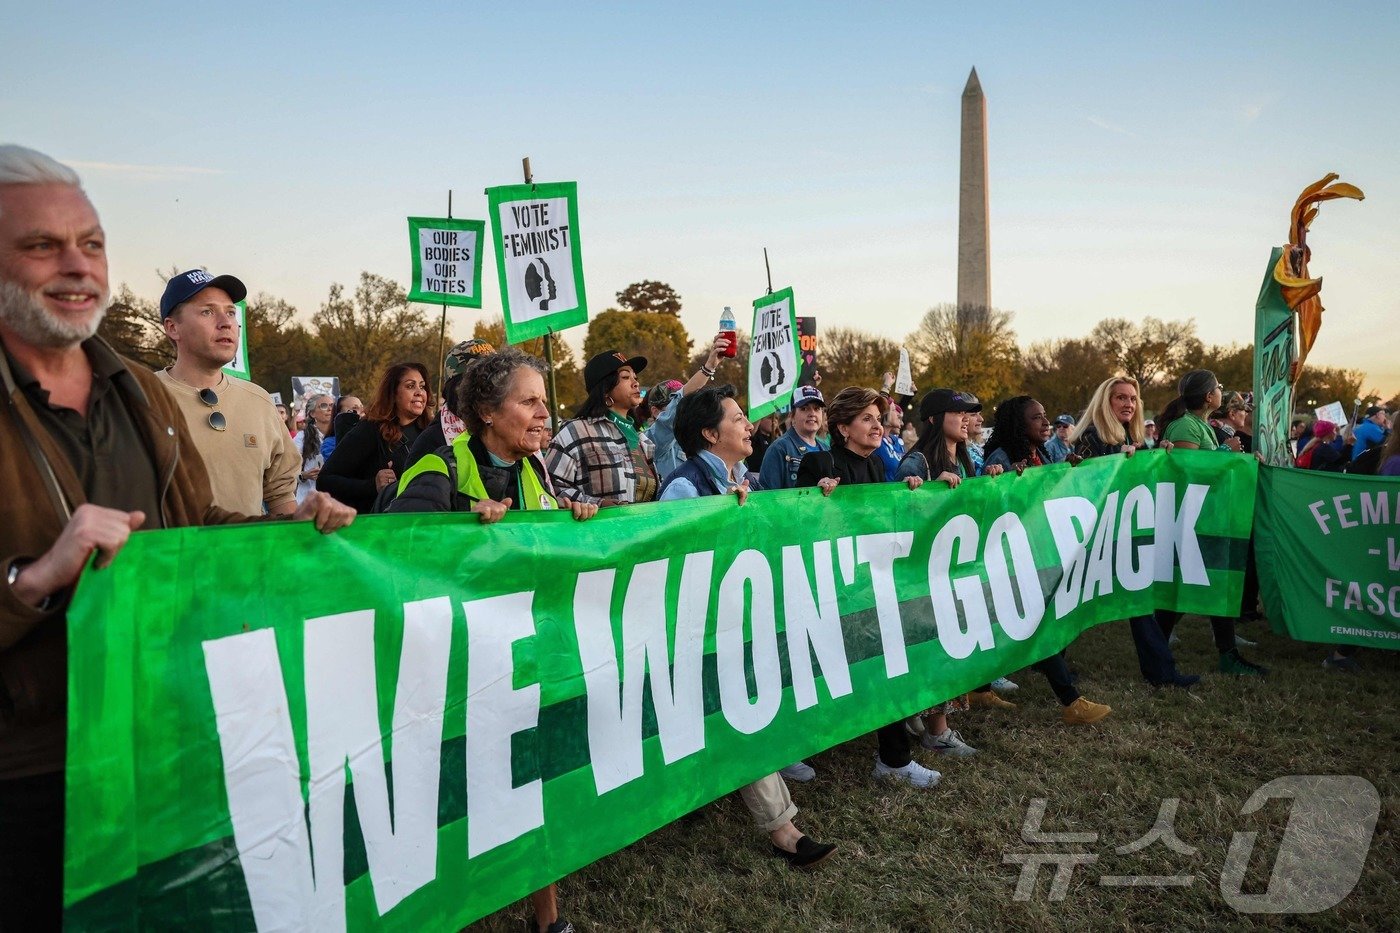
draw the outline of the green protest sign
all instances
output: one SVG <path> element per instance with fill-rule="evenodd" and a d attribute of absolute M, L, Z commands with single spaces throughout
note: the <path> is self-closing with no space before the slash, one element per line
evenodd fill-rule
<path fill-rule="evenodd" d="M 250 369 L 247 347 L 247 330 L 246 326 L 247 306 L 246 300 L 236 301 L 237 322 L 239 330 L 239 343 L 237 352 L 233 360 L 222 368 L 227 375 L 247 381 L 251 380 Z"/>
<path fill-rule="evenodd" d="M 579 236 L 577 184 L 561 183 L 512 185 L 487 189 L 507 341 L 515 343 L 587 322 L 588 316 Z"/>
<path fill-rule="evenodd" d="M 1273 629 L 1297 640 L 1400 649 L 1400 479 L 1273 468 L 1261 469 L 1257 508 L 1256 552 L 1261 591 Z"/>
<path fill-rule="evenodd" d="M 412 266 L 412 277 L 407 299 L 411 301 L 475 308 L 482 308 L 480 251 L 485 237 L 485 222 L 480 220 L 441 218 L 409 217 L 408 221 Z"/>
<path fill-rule="evenodd" d="M 606 511 L 580 524 L 566 512 L 517 514 L 486 527 L 469 515 L 365 516 L 343 532 L 321 537 L 305 522 L 135 533 L 110 568 L 85 574 L 71 609 L 65 908 L 72 929 L 124 928 L 454 930 L 804 755 L 856 737 L 1058 651 L 1089 626 L 1166 607 L 1222 615 L 1238 611 L 1253 502 L 1254 461 L 1192 451 L 1115 457 L 912 491 L 900 484 L 754 493 L 744 506 L 725 496 Z M 336 566 L 336 586 L 308 590 L 301 580 Z M 266 554 L 287 555 L 293 565 L 266 573 Z"/>
<path fill-rule="evenodd" d="M 1294 315 L 1286 302 L 1274 273 L 1283 251 L 1276 247 L 1272 253 L 1256 304 L 1253 374 L 1255 396 L 1254 433 L 1255 449 L 1267 463 L 1279 466 L 1291 466 L 1294 459 L 1288 434 L 1292 418 L 1292 394 L 1291 367 L 1297 356 L 1297 334 Z"/>
<path fill-rule="evenodd" d="M 748 384 L 749 419 L 755 421 L 776 410 L 780 410 L 788 404 L 797 385 L 802 367 L 793 290 L 789 287 L 755 300 L 753 326 L 751 333 Z"/>

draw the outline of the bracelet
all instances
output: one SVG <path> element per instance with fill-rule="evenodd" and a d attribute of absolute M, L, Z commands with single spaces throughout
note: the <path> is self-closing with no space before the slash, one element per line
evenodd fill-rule
<path fill-rule="evenodd" d="M 7 585 L 13 590 L 24 568 L 33 562 L 16 559 L 10 563 L 7 574 Z M 35 608 L 42 612 L 48 611 L 54 603 L 56 594 L 48 594 Z"/>
<path fill-rule="evenodd" d="M 709 380 L 714 380 L 717 374 L 717 369 L 712 369 L 702 364 L 700 371 L 707 376 Z"/>

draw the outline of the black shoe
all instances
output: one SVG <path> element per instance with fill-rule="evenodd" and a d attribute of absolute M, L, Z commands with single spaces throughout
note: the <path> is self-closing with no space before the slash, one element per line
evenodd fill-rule
<path fill-rule="evenodd" d="M 804 834 L 796 843 L 796 852 L 788 852 L 775 846 L 772 847 L 773 854 L 786 860 L 791 868 L 809 869 L 816 866 L 832 855 L 837 848 L 835 844 L 816 842 Z"/>
<path fill-rule="evenodd" d="M 568 921 L 561 918 L 550 924 L 547 928 L 547 933 L 577 933 L 576 928 Z M 535 919 L 532 917 L 526 919 L 527 929 L 527 933 L 538 933 L 538 926 Z"/>
<path fill-rule="evenodd" d="M 1238 676 L 1266 676 L 1269 672 L 1268 668 L 1253 663 L 1245 659 L 1237 648 L 1220 654 L 1219 669 L 1222 673 Z"/>

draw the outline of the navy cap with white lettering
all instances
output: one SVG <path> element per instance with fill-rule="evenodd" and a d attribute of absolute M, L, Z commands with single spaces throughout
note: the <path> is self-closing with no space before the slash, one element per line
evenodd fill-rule
<path fill-rule="evenodd" d="M 181 304 L 191 299 L 206 288 L 219 288 L 226 292 L 234 302 L 243 301 L 247 295 L 246 286 L 236 277 L 229 275 L 214 276 L 200 268 L 179 274 L 170 279 L 162 296 L 160 306 L 161 320 L 166 319 Z"/>

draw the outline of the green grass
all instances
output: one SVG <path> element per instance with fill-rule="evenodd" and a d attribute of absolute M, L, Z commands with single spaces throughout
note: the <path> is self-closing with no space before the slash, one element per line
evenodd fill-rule
<path fill-rule="evenodd" d="M 836 855 L 813 873 L 795 872 L 770 856 L 768 843 L 733 794 L 560 882 L 561 911 L 582 930 L 729 930 L 1104 929 L 1311 928 L 1365 930 L 1395 929 L 1400 914 L 1396 822 L 1400 736 L 1395 695 L 1400 654 L 1378 651 L 1361 652 L 1361 675 L 1326 673 L 1319 664 L 1327 649 L 1274 636 L 1261 623 L 1242 627 L 1242 633 L 1261 642 L 1245 655 L 1274 669 L 1267 680 L 1230 678 L 1214 673 L 1216 659 L 1206 621 L 1190 616 L 1179 625 L 1178 666 L 1207 676 L 1192 692 L 1151 690 L 1141 681 L 1126 624 L 1091 629 L 1069 649 L 1085 697 L 1112 705 L 1114 714 L 1097 726 L 1066 728 L 1043 676 L 1023 671 L 1015 711 L 975 711 L 955 717 L 954 725 L 981 754 L 958 762 L 918 751 L 920 761 L 943 772 L 943 783 L 929 791 L 872 783 L 873 737 L 858 739 L 808 759 L 819 772 L 816 782 L 793 786 L 800 828 L 821 840 L 840 843 Z M 1359 775 L 1373 783 L 1382 798 L 1381 815 L 1361 879 L 1345 901 L 1323 913 L 1287 917 L 1236 913 L 1220 893 L 1220 873 L 1233 832 L 1258 831 L 1244 892 L 1263 893 L 1288 816 L 1289 803 L 1280 799 L 1245 817 L 1239 810 L 1253 792 L 1275 777 L 1307 774 Z M 1076 850 L 1099 854 L 1099 862 L 1077 869 L 1064 901 L 1049 900 L 1051 868 L 1043 869 L 1033 898 L 1019 903 L 1013 897 L 1021 866 L 1003 864 L 1003 854 Z M 1163 797 L 1180 797 L 1175 834 L 1198 852 L 1184 857 L 1158 844 L 1134 855 L 1115 855 L 1113 849 L 1142 837 L 1152 825 Z M 1043 832 L 1098 832 L 1098 842 L 1079 846 L 1029 845 L 1020 838 L 1027 805 L 1035 797 L 1049 798 Z M 1098 885 L 1100 875 L 1194 875 L 1198 880 L 1186 888 L 1107 888 Z M 523 901 L 484 919 L 470 929 L 519 931 L 530 908 Z"/>

